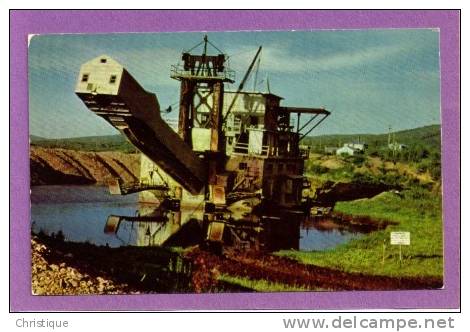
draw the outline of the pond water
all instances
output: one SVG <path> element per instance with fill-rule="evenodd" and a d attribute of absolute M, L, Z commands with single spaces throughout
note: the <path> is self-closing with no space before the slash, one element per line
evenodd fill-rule
<path fill-rule="evenodd" d="M 77 242 L 87 242 L 98 245 L 107 245 L 111 247 L 117 247 L 125 245 L 160 245 L 176 234 L 189 220 L 194 219 L 202 220 L 203 211 L 199 208 L 177 212 L 163 212 L 154 206 L 138 204 L 138 194 L 134 194 L 123 196 L 110 195 L 106 187 L 92 186 L 34 186 L 31 190 L 31 226 L 34 233 L 43 232 L 49 235 L 62 233 L 66 240 Z M 333 248 L 352 239 L 362 236 L 357 230 L 352 231 L 337 225 L 330 219 L 317 221 L 307 220 L 300 223 L 298 250 L 308 251 L 315 250 L 319 251 Z"/>
<path fill-rule="evenodd" d="M 309 251 L 321 251 L 333 248 L 339 245 L 361 236 L 361 234 L 343 230 L 339 229 L 320 230 L 313 227 L 306 227 L 305 225 L 301 225 L 300 231 L 299 248 L 300 250 Z"/>

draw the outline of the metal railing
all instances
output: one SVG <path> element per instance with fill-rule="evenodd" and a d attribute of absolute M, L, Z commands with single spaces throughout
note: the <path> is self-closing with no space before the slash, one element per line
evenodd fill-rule
<path fill-rule="evenodd" d="M 249 150 L 249 144 L 247 143 L 242 143 L 238 142 L 234 147 L 234 153 L 241 154 L 253 155 L 268 156 L 269 152 L 269 146 L 265 145 L 264 144 L 261 148 L 261 151 L 257 153 Z"/>
<path fill-rule="evenodd" d="M 179 65 L 171 65 L 171 72 L 170 76 L 173 78 L 193 78 L 225 80 L 229 80 L 234 81 L 235 79 L 235 71 L 228 69 L 222 71 L 218 71 L 212 68 L 199 69 L 195 69 L 185 70 L 183 66 Z"/>

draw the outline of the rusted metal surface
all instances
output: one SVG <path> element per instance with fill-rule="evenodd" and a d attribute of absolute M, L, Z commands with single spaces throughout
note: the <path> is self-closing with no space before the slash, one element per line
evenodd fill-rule
<path fill-rule="evenodd" d="M 211 190 L 212 202 L 217 205 L 225 205 L 226 203 L 226 198 L 225 187 L 221 185 L 211 185 Z"/>
<path fill-rule="evenodd" d="M 186 80 L 181 82 L 180 93 L 179 119 L 178 126 L 178 133 L 182 139 L 185 143 L 191 146 L 190 133 L 190 122 L 189 115 L 191 111 L 192 106 L 193 94 L 196 84 L 197 83 Z"/>
<path fill-rule="evenodd" d="M 209 225 L 208 230 L 207 237 L 209 241 L 216 242 L 222 242 L 223 238 L 224 228 L 225 230 L 225 224 L 222 222 L 211 222 Z"/>
<path fill-rule="evenodd" d="M 323 108 L 315 108 L 295 107 L 281 107 L 281 106 L 277 108 L 279 112 L 291 113 L 295 113 L 314 114 L 319 114 L 330 115 L 330 112 Z"/>
<path fill-rule="evenodd" d="M 111 215 L 110 215 L 107 220 L 106 225 L 105 223 L 104 233 L 107 234 L 116 234 L 118 229 L 121 221 L 121 219 L 119 216 Z"/>
<path fill-rule="evenodd" d="M 213 106 L 211 112 L 211 135 L 210 150 L 213 152 L 221 152 L 223 148 L 222 115 L 223 99 L 224 87 L 222 82 L 217 82 L 212 86 L 213 100 Z"/>
<path fill-rule="evenodd" d="M 226 56 L 219 49 L 209 42 L 207 36 L 205 36 L 202 42 L 193 47 L 192 49 L 182 54 L 183 65 L 172 66 L 171 75 L 172 78 L 180 80 L 214 81 L 234 83 L 234 72 L 229 69 L 225 66 Z M 207 55 L 207 49 L 208 43 L 221 53 L 215 55 Z M 188 53 L 192 50 L 203 44 L 203 53 L 200 55 L 195 55 Z"/>

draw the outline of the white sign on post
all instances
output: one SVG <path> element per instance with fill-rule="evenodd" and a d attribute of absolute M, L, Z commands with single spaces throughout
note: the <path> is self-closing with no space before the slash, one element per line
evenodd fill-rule
<path fill-rule="evenodd" d="M 391 232 L 391 238 L 390 236 L 391 244 L 392 245 L 410 245 L 410 232 Z"/>
<path fill-rule="evenodd" d="M 391 245 L 399 245 L 399 253 L 400 265 L 401 267 L 402 257 L 402 245 L 410 245 L 410 232 L 391 232 L 391 238 L 390 236 Z"/>

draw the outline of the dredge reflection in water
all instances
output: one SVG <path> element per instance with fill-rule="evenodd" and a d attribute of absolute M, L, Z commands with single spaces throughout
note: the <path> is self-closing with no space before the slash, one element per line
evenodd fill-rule
<path fill-rule="evenodd" d="M 150 206 L 140 205 L 134 216 L 127 215 L 110 215 L 107 219 L 104 229 L 104 233 L 121 237 L 123 227 L 125 232 L 134 232 L 135 246 L 180 246 L 184 247 L 199 244 L 204 244 L 204 236 L 207 232 L 209 221 L 201 206 L 182 206 L 176 211 L 168 208 L 165 200 L 160 206 Z M 225 224 L 224 231 L 220 236 L 232 246 L 242 249 L 251 249 L 272 251 L 282 249 L 299 249 L 299 229 L 302 219 L 301 214 L 297 213 L 282 214 L 278 216 L 257 215 L 250 213 L 242 213 L 226 210 L 220 222 Z"/>
<path fill-rule="evenodd" d="M 201 238 L 201 226 L 199 220 L 203 219 L 203 210 L 199 207 L 182 208 L 178 211 L 173 211 L 163 206 L 147 205 L 140 204 L 134 216 L 124 215 L 109 215 L 106 221 L 104 228 L 105 233 L 112 236 L 121 237 L 127 233 L 134 233 L 134 236 L 127 236 L 136 240 L 128 245 L 147 246 L 161 246 L 165 245 L 186 246 L 199 243 Z"/>
<path fill-rule="evenodd" d="M 42 232 L 48 235 L 62 233 L 66 240 L 74 242 L 87 242 L 97 245 L 106 245 L 112 247 L 129 246 L 179 246 L 184 247 L 202 243 L 206 230 L 206 222 L 202 206 L 188 206 L 176 207 L 171 204 L 163 204 L 159 206 L 138 204 L 136 195 L 120 196 L 109 196 L 106 188 L 93 186 L 37 186 L 32 188 L 32 231 L 36 233 Z M 223 218 L 227 221 L 225 233 L 231 232 L 232 244 L 237 247 L 251 247 L 255 249 L 273 251 L 282 249 L 311 250 L 327 250 L 373 230 L 361 228 L 354 228 L 331 218 L 307 218 L 301 213 L 277 211 L 276 215 L 264 213 L 251 214 L 250 201 L 232 207 Z"/>

